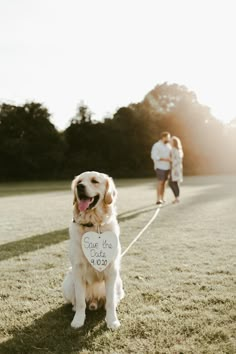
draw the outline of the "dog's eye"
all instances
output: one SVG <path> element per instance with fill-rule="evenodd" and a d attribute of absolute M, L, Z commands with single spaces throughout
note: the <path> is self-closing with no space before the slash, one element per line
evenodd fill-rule
<path fill-rule="evenodd" d="M 96 179 L 92 179 L 91 182 L 95 184 L 98 184 L 99 183 Z"/>

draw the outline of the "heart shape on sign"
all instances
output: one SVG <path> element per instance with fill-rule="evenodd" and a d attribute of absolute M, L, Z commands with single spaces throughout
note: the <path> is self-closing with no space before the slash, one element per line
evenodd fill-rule
<path fill-rule="evenodd" d="M 111 262 L 115 257 L 117 253 L 118 241 L 117 237 L 114 232 L 108 231 L 100 234 L 90 231 L 92 232 L 86 232 L 82 237 L 82 246 L 83 252 L 88 261 L 97 271 L 102 272 Z"/>

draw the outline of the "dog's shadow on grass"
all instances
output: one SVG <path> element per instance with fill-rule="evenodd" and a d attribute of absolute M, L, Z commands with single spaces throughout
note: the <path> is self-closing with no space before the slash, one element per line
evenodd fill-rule
<path fill-rule="evenodd" d="M 31 325 L 22 329 L 16 328 L 11 331 L 12 338 L 0 344 L 0 353 L 9 354 L 18 353 L 22 354 L 43 353 L 78 353 L 83 350 L 88 350 L 93 352 L 93 346 L 95 338 L 102 335 L 108 330 L 104 321 L 105 315 L 105 310 L 93 311 L 95 312 L 86 311 L 86 318 L 85 325 L 79 329 L 75 329 L 71 328 L 70 324 L 74 316 L 74 312 L 72 312 L 71 305 L 64 305 L 54 310 L 50 311 L 40 318 L 35 320 Z"/>

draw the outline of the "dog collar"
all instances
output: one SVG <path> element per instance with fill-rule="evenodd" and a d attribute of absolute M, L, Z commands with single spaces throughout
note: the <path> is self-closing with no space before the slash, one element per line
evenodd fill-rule
<path fill-rule="evenodd" d="M 84 223 L 80 223 L 76 221 L 74 217 L 73 216 L 72 222 L 84 227 L 95 227 L 97 228 L 97 232 L 100 233 L 101 233 L 101 227 L 105 225 L 106 223 L 94 224 L 92 222 Z"/>
<path fill-rule="evenodd" d="M 84 227 L 92 227 L 95 225 L 93 223 L 89 222 L 90 223 L 80 224 L 80 225 Z"/>
<path fill-rule="evenodd" d="M 89 222 L 88 223 L 84 223 L 83 225 L 83 223 L 79 223 L 80 226 L 87 227 L 92 227 L 95 225 L 93 223 Z M 76 223 L 75 219 L 73 218 L 72 222 L 73 220 L 73 223 Z"/>

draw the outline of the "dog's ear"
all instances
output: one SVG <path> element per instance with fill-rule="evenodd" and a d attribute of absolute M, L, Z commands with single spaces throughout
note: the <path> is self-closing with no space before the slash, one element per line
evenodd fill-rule
<path fill-rule="evenodd" d="M 72 182 L 71 187 L 73 194 L 73 205 L 77 202 L 76 189 L 77 182 L 77 178 L 76 176 Z"/>
<path fill-rule="evenodd" d="M 110 177 L 108 177 L 106 181 L 106 189 L 105 193 L 104 200 L 106 204 L 112 204 L 115 200 L 117 195 L 117 191 L 115 187 L 115 185 L 112 178 Z"/>

